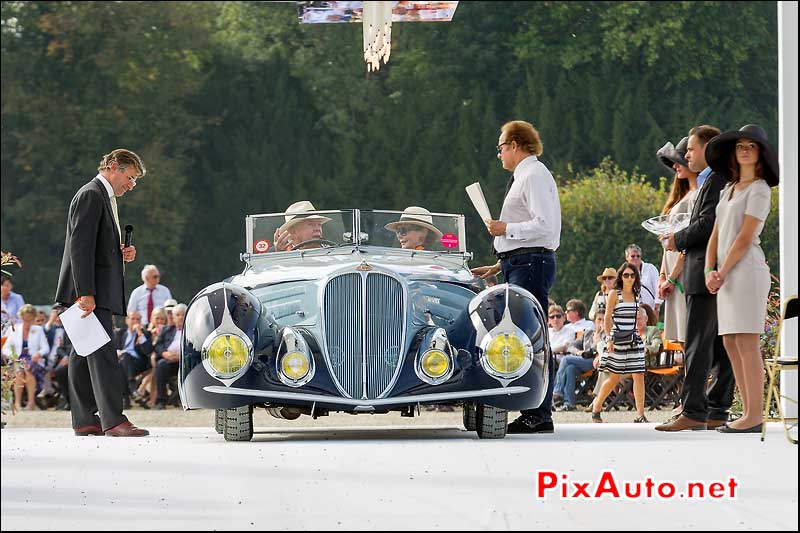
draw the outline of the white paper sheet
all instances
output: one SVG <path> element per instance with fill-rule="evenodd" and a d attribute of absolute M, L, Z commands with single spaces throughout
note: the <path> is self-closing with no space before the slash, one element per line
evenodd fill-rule
<path fill-rule="evenodd" d="M 93 312 L 85 318 L 81 318 L 84 312 L 76 303 L 67 310 L 61 313 L 60 317 L 65 330 L 77 354 L 84 357 L 89 355 L 110 341 L 110 337 Z"/>
<path fill-rule="evenodd" d="M 476 210 L 484 221 L 489 220 L 493 220 L 479 182 L 468 185 L 465 189 Z"/>

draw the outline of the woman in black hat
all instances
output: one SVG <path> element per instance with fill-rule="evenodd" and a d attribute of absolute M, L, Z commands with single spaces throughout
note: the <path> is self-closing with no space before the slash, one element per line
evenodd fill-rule
<path fill-rule="evenodd" d="M 731 362 L 743 405 L 743 417 L 720 427 L 718 431 L 726 433 L 760 433 L 763 420 L 763 366 L 760 348 L 760 335 L 764 330 L 767 302 L 770 286 L 770 272 L 760 245 L 759 237 L 770 210 L 770 187 L 778 184 L 779 174 L 777 155 L 768 143 L 765 131 L 757 125 L 747 125 L 736 131 L 725 132 L 710 141 L 707 146 L 705 156 L 713 170 L 725 176 L 729 182 L 722 192 L 716 211 L 717 216 L 706 254 L 706 285 L 711 293 L 717 294 L 718 327 Z"/>
<path fill-rule="evenodd" d="M 683 344 L 686 337 L 686 301 L 682 285 L 679 280 L 683 267 L 684 255 L 679 251 L 665 251 L 662 258 L 659 282 L 659 296 L 665 303 L 664 335 L 666 339 Z M 689 137 L 684 137 L 675 147 L 668 141 L 657 153 L 659 160 L 667 167 L 674 171 L 674 177 L 670 195 L 662 211 L 662 215 L 668 215 L 671 223 L 678 214 L 691 214 L 697 194 L 697 181 L 698 173 L 691 170 L 685 157 Z"/>

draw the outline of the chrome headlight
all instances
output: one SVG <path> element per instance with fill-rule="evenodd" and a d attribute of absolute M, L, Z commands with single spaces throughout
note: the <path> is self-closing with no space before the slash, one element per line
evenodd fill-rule
<path fill-rule="evenodd" d="M 299 387 L 309 382 L 314 377 L 314 359 L 306 341 L 301 333 L 287 326 L 283 331 L 282 339 L 276 362 L 278 375 L 282 383 L 292 387 Z"/>
<path fill-rule="evenodd" d="M 436 328 L 428 332 L 422 339 L 416 360 L 415 369 L 418 377 L 423 381 L 431 385 L 436 385 L 445 382 L 452 376 L 454 369 L 452 350 L 444 328 Z"/>
<path fill-rule="evenodd" d="M 209 373 L 220 379 L 232 379 L 242 374 L 249 366 L 252 356 L 252 344 L 249 338 L 230 333 L 222 333 L 209 336 L 204 343 L 202 350 L 203 365 Z"/>
<path fill-rule="evenodd" d="M 484 340 L 482 348 L 481 362 L 484 369 L 489 374 L 502 379 L 514 379 L 526 373 L 532 364 L 533 349 L 530 341 L 522 331 L 507 331 L 488 335 Z"/>

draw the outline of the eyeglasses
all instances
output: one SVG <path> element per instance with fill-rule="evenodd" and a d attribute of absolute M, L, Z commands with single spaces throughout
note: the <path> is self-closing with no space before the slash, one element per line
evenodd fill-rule
<path fill-rule="evenodd" d="M 561 314 L 551 314 L 553 315 L 549 315 L 550 320 L 551 319 L 554 319 L 563 318 L 563 315 Z"/>
<path fill-rule="evenodd" d="M 510 141 L 507 141 L 498 145 L 497 146 L 497 153 L 500 154 L 502 153 L 502 147 L 505 145 L 510 144 Z"/>
<path fill-rule="evenodd" d="M 396 227 L 395 232 L 398 235 L 405 235 L 413 231 L 419 231 L 422 229 L 418 226 L 414 225 L 402 225 Z"/>
<path fill-rule="evenodd" d="M 604 276 L 602 279 L 605 281 L 613 280 L 617 279 L 613 276 Z"/>
<path fill-rule="evenodd" d="M 637 277 L 632 273 L 623 273 L 622 276 L 622 278 L 629 279 Z"/>
<path fill-rule="evenodd" d="M 637 254 L 631 254 L 630 253 L 629 258 L 634 259 L 641 258 L 641 255 Z"/>

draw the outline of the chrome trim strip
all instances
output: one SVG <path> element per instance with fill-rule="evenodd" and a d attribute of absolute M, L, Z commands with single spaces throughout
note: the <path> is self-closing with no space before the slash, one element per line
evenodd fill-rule
<path fill-rule="evenodd" d="M 312 394 L 256 390 L 215 386 L 207 386 L 202 389 L 208 393 L 259 397 L 280 400 L 304 401 L 328 404 L 342 404 L 355 407 L 364 406 L 371 406 L 375 407 L 399 404 L 401 405 L 425 402 L 437 402 L 470 398 L 520 394 L 528 392 L 531 388 L 522 386 L 513 386 L 502 388 L 462 391 L 458 392 L 427 394 L 368 400 L 344 398 Z"/>

